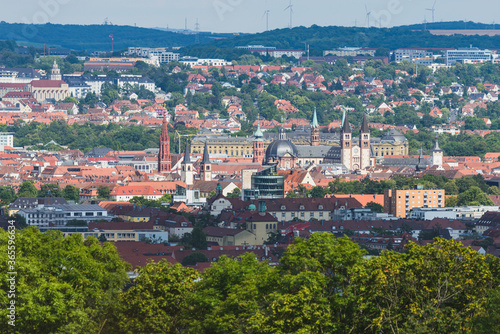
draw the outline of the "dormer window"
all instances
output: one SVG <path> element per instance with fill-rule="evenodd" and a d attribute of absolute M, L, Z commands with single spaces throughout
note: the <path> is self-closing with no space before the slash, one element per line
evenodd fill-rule
<path fill-rule="evenodd" d="M 305 208 L 304 205 L 300 205 L 299 209 L 302 210 L 306 209 Z"/>
<path fill-rule="evenodd" d="M 319 205 L 318 208 L 319 210 L 323 210 L 323 205 Z"/>
<path fill-rule="evenodd" d="M 281 208 L 281 210 L 286 210 L 286 206 L 284 205 L 282 205 Z"/>

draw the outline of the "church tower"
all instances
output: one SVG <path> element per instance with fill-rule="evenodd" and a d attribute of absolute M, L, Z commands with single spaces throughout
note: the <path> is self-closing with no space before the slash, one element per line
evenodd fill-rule
<path fill-rule="evenodd" d="M 370 167 L 371 154 L 371 150 L 370 145 L 371 137 L 366 114 L 363 117 L 363 119 L 360 131 L 360 147 L 361 153 L 360 155 L 361 159 L 360 165 L 360 169 L 364 169 Z"/>
<path fill-rule="evenodd" d="M 348 120 L 346 116 L 344 118 L 343 125 L 341 131 L 341 162 L 348 170 L 352 170 L 352 132 Z"/>
<path fill-rule="evenodd" d="M 200 165 L 200 172 L 201 180 L 204 181 L 212 181 L 212 170 L 210 161 L 209 157 L 209 153 L 207 143 L 206 141 L 205 144 L 203 156 L 202 161 Z"/>
<path fill-rule="evenodd" d="M 264 148 L 263 134 L 260 128 L 260 122 L 256 131 L 254 135 L 255 138 L 253 142 L 253 163 L 258 163 L 262 165 L 264 163 L 265 147 Z"/>
<path fill-rule="evenodd" d="M 187 142 L 186 145 L 182 167 L 181 174 L 181 181 L 185 182 L 187 186 L 189 186 L 193 185 L 194 178 L 193 175 L 193 164 L 190 158 L 189 146 Z"/>
<path fill-rule="evenodd" d="M 55 80 L 60 81 L 62 80 L 62 76 L 61 75 L 60 70 L 55 60 L 52 68 L 51 73 L 49 77 L 50 80 Z"/>
<path fill-rule="evenodd" d="M 432 162 L 432 166 L 437 166 L 438 169 L 442 169 L 443 167 L 443 151 L 439 148 L 438 138 L 436 134 L 435 141 L 435 145 L 432 151 L 431 152 Z"/>
<path fill-rule="evenodd" d="M 317 116 L 316 109 L 315 107 L 314 112 L 313 119 L 311 125 L 311 146 L 319 146 L 319 125 L 317 120 Z"/>
<path fill-rule="evenodd" d="M 168 132 L 168 123 L 166 119 L 166 115 L 164 115 L 162 127 L 162 132 L 160 136 L 160 148 L 158 156 L 158 172 L 163 173 L 171 173 L 171 166 L 170 143 L 170 138 Z"/>

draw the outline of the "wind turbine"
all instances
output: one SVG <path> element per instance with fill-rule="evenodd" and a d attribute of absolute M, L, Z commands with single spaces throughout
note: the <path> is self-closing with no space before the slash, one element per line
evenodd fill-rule
<path fill-rule="evenodd" d="M 263 15 L 263 17 L 266 16 L 266 31 L 270 30 L 269 29 L 269 18 L 270 10 L 266 10 Z"/>
<path fill-rule="evenodd" d="M 367 8 L 367 5 L 365 4 L 366 15 L 367 25 L 368 29 L 370 26 L 370 19 L 371 11 L 369 12 Z"/>
<path fill-rule="evenodd" d="M 284 10 L 284 11 L 289 10 L 290 12 L 290 21 L 289 26 L 290 30 L 292 27 L 293 11 L 293 7 L 292 0 L 290 0 L 289 5 L 290 6 L 287 6 Z"/>
<path fill-rule="evenodd" d="M 432 8 L 428 8 L 425 10 L 430 11 L 432 12 L 432 20 L 433 24 L 435 22 L 434 19 L 435 7 L 437 0 L 435 0 L 434 4 L 433 4 Z"/>

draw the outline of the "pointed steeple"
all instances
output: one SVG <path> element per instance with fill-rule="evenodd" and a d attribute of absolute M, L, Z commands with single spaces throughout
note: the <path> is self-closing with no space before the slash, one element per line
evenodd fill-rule
<path fill-rule="evenodd" d="M 362 133 L 368 133 L 370 132 L 369 129 L 367 118 L 367 116 L 368 115 L 364 114 L 360 131 Z"/>
<path fill-rule="evenodd" d="M 313 119 L 311 125 L 312 128 L 316 128 L 319 127 L 318 121 L 317 118 L 316 106 L 314 109 Z"/>
<path fill-rule="evenodd" d="M 345 112 L 344 111 L 344 116 L 342 130 L 343 133 L 351 133 L 351 129 L 346 115 L 345 116 Z"/>
<path fill-rule="evenodd" d="M 442 151 L 439 146 L 438 138 L 437 134 L 435 138 L 435 143 L 434 147 L 432 151 L 435 152 L 442 152 Z"/>
<path fill-rule="evenodd" d="M 207 144 L 207 140 L 205 143 L 203 156 L 202 161 L 203 164 L 210 164 L 209 153 Z"/>
<path fill-rule="evenodd" d="M 260 127 L 260 123 L 259 121 L 258 126 L 256 132 L 254 134 L 255 139 L 257 140 L 261 140 L 263 137 L 263 133 Z"/>
<path fill-rule="evenodd" d="M 346 120 L 346 112 L 344 108 L 342 118 L 342 129 L 344 126 L 344 124 Z"/>
<path fill-rule="evenodd" d="M 189 144 L 190 143 L 186 142 L 186 146 L 184 156 L 184 164 L 192 163 L 191 162 L 189 150 Z"/>

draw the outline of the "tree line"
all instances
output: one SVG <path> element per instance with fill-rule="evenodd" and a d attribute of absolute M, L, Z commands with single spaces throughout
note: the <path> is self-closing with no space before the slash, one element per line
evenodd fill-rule
<path fill-rule="evenodd" d="M 272 254 L 279 257 L 279 262 L 272 266 L 266 261 L 259 261 L 252 252 L 236 258 L 221 257 L 203 272 L 164 260 L 149 263 L 137 270 L 139 276 L 131 282 L 126 278 L 131 266 L 121 260 L 112 243 L 102 243 L 92 237 L 84 240 L 78 235 L 64 237 L 61 232 L 40 232 L 34 227 L 16 233 L 16 327 L 8 327 L 7 293 L 0 293 L 0 324 L 14 333 L 278 333 L 500 333 L 500 313 L 498 307 L 500 300 L 500 260 L 489 255 L 484 256 L 452 240 L 436 239 L 435 243 L 424 246 L 413 243 L 408 244 L 404 252 L 384 251 L 380 256 L 365 258 L 365 251 L 346 237 L 337 238 L 328 233 L 315 233 L 306 240 L 298 239 L 282 254 Z M 2 230 L 0 234 L 0 270 L 7 272 L 8 233 Z M 7 291 L 7 280 L 1 280 L 0 291 Z"/>

